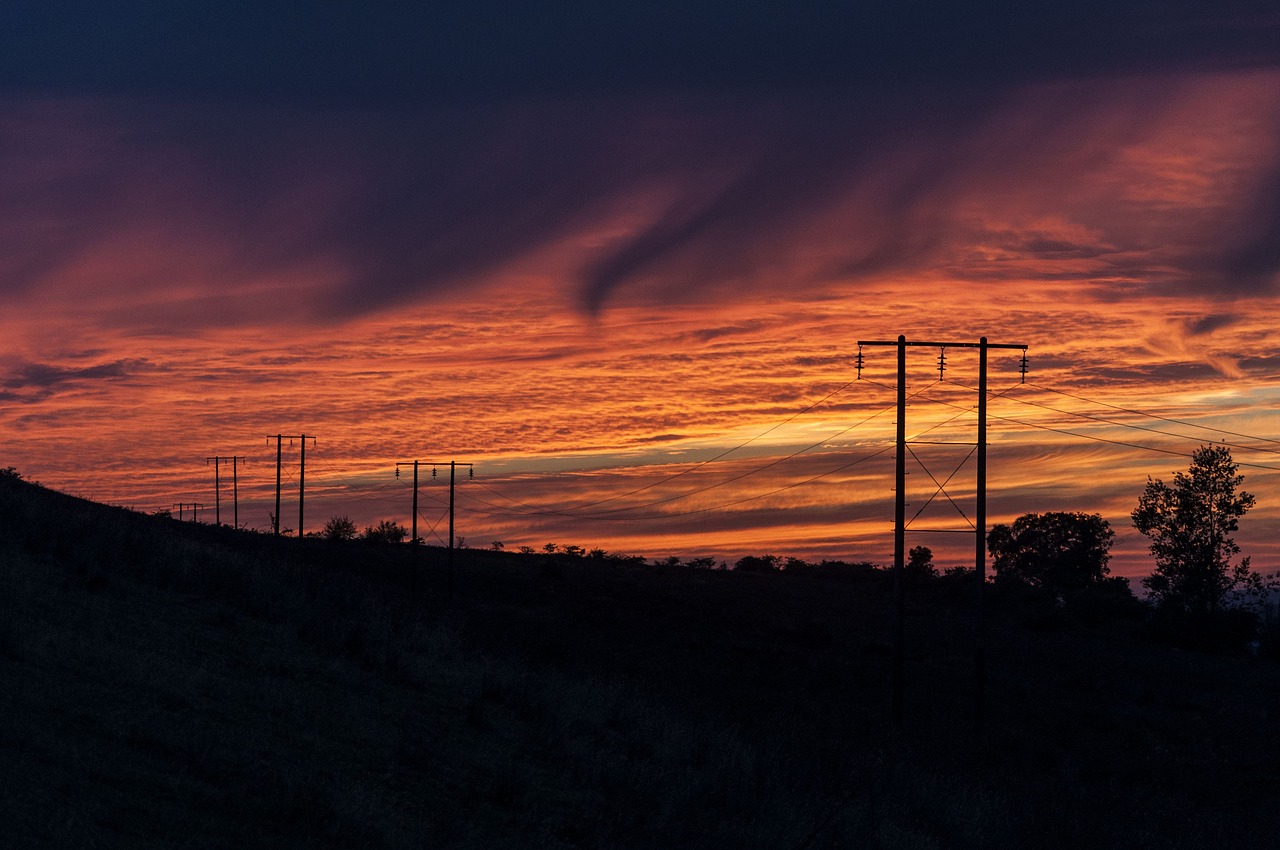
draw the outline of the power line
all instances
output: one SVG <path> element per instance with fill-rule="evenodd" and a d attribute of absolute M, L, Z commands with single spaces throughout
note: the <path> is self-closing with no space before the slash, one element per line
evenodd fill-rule
<path fill-rule="evenodd" d="M 1242 433 L 1172 418 L 1112 404 L 1028 382 L 1027 386 L 1097 405 L 1114 409 L 1123 412 L 1177 424 L 1209 430 L 1238 437 L 1276 444 L 1280 444 L 1280 440 Z M 1255 449 L 1261 451 L 1264 449 Z"/>
<path fill-rule="evenodd" d="M 614 495 L 607 498 L 572 506 L 569 510 L 577 511 L 587 507 L 593 507 L 651 489 L 691 473 L 704 466 L 717 461 L 763 438 L 769 434 L 829 400 L 855 383 L 857 381 L 850 381 L 832 391 L 822 398 L 747 440 L 712 457 L 696 463 L 674 474 L 626 492 Z"/>
<path fill-rule="evenodd" d="M 1010 400 L 1026 405 L 1036 407 L 1056 413 L 1085 419 L 1115 426 L 1182 439 L 1194 440 L 1196 437 L 1125 422 L 1076 411 L 1059 409 L 1042 403 L 1010 396 Z M 1280 454 L 1280 450 L 1263 447 L 1249 446 L 1223 441 L 1215 441 L 1227 446 L 1248 451 L 1255 451 L 1276 454 Z M 1234 433 L 1210 427 L 1178 422 L 1189 427 L 1201 427 L 1221 433 Z M 1238 436 L 1270 442 L 1280 442 L 1247 435 L 1235 434 Z M 1133 411 L 1126 410 L 1126 412 L 1138 415 L 1148 415 Z M 1176 422 L 1165 417 L 1153 417 L 1157 419 Z M 1084 401 L 1090 401 L 1081 397 L 1074 397 Z M 1036 389 L 1045 389 L 1037 385 Z"/>
<path fill-rule="evenodd" d="M 1024 420 L 1013 417 L 989 414 L 991 418 L 1024 426 L 1030 428 L 1048 431 L 1079 438 L 1146 451 L 1187 458 L 1194 456 L 1184 451 L 1179 451 L 1076 432 Z M 1243 461 L 1237 461 L 1237 466 L 1273 471 L 1280 471 L 1280 467 L 1271 466 Z M 931 403 L 954 407 L 961 406 L 938 398 L 925 397 Z M 1070 415 L 1070 411 L 1054 410 L 1065 415 Z M 1004 393 L 990 396 L 994 399 Z"/>
<path fill-rule="evenodd" d="M 530 508 L 532 512 L 578 519 L 605 519 L 612 515 L 670 503 L 715 489 L 759 473 L 820 447 L 834 439 L 862 426 L 886 412 L 894 408 L 890 405 L 851 425 L 825 437 L 821 440 L 782 457 L 711 484 L 665 498 L 603 511 L 576 513 L 539 508 L 488 488 L 491 492 L 514 503 Z M 926 391 L 938 382 L 934 382 L 910 395 L 914 397 Z M 664 516 L 677 516 L 685 514 L 676 512 Z M 867 382 L 879 386 L 885 386 L 874 381 Z M 708 461 L 697 466 L 705 465 Z"/>
<path fill-rule="evenodd" d="M 890 444 L 871 454 L 822 473 L 762 493 L 744 497 L 710 507 L 683 511 L 674 511 L 644 516 L 579 515 L 547 509 L 516 500 L 478 481 L 476 485 L 499 497 L 528 508 L 526 512 L 516 512 L 472 495 L 467 496 L 472 500 L 499 510 L 485 511 L 473 508 L 463 508 L 472 512 L 490 516 L 523 517 L 542 515 L 560 516 L 573 519 L 608 521 L 649 521 L 708 513 L 774 495 L 836 474 L 885 453 L 894 447 Z M 909 442 L 918 442 L 918 438 L 945 426 L 960 417 L 972 411 L 964 408 L 960 413 L 926 428 L 913 436 Z M 916 397 L 938 383 L 934 381 L 926 387 L 913 393 L 908 397 Z M 839 433 L 843 433 L 869 421 L 884 410 Z M 705 492 L 727 482 L 721 482 L 694 492 Z M 636 509 L 651 506 L 658 503 L 648 503 L 630 507 Z M 798 452 L 773 463 L 793 458 L 802 452 Z M 883 386 L 876 381 L 867 382 Z M 761 471 L 765 466 L 752 471 Z"/>
<path fill-rule="evenodd" d="M 565 516 L 569 518 L 602 521 L 628 522 L 658 520 L 709 513 L 764 498 L 799 487 L 841 472 L 886 453 L 894 447 L 890 444 L 876 451 L 835 468 L 799 481 L 790 483 L 765 492 L 744 497 L 710 507 L 642 516 L 587 516 L 583 517 L 544 510 L 533 510 L 526 513 L 517 513 L 509 510 L 501 511 L 485 511 L 473 508 L 462 507 L 474 513 L 491 516 L 515 516 L 524 517 L 548 514 Z M 500 509 L 502 507 L 472 495 L 467 495 L 469 499 Z M 481 484 L 482 488 L 504 498 L 501 494 Z"/>

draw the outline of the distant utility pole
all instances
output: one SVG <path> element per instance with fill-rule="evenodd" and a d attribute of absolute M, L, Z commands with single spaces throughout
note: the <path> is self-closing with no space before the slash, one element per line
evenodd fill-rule
<path fill-rule="evenodd" d="M 449 483 L 449 527 L 447 567 L 448 571 L 447 588 L 450 599 L 454 589 L 455 505 L 456 467 L 467 467 L 470 479 L 474 477 L 474 465 L 470 463 L 457 462 L 452 460 L 447 463 L 450 472 Z M 412 461 L 415 470 L 413 534 L 416 539 L 417 503 L 417 473 L 419 464 L 432 467 L 432 478 L 437 477 L 437 467 L 445 466 L 447 462 Z M 407 465 L 411 462 L 401 462 Z M 398 463 L 397 468 L 398 475 L 398 467 L 402 464 Z"/>
<path fill-rule="evenodd" d="M 220 461 L 231 461 L 233 474 L 233 509 L 234 527 L 238 529 L 238 461 L 246 459 L 241 456 L 215 456 L 206 458 L 206 466 L 211 460 L 215 468 L 215 523 L 220 526 Z"/>
<path fill-rule="evenodd" d="M 204 503 L 184 503 L 180 502 L 172 504 L 172 507 L 176 507 L 179 511 L 179 520 L 181 521 L 183 517 L 184 508 L 191 508 L 193 515 L 192 522 L 197 522 L 197 512 L 199 508 L 205 507 Z"/>
<path fill-rule="evenodd" d="M 903 727 L 905 588 L 905 488 L 906 348 L 911 345 L 943 349 L 937 362 L 940 377 L 945 373 L 945 348 L 977 348 L 979 352 L 978 421 L 977 436 L 975 573 L 977 583 L 974 661 L 975 677 L 975 731 L 980 736 L 983 730 L 985 709 L 985 655 L 986 643 L 983 599 L 985 586 L 986 548 L 987 370 L 989 349 L 1017 349 L 1023 352 L 1020 369 L 1024 382 L 1027 369 L 1026 344 L 990 344 L 985 336 L 977 342 L 961 342 L 907 341 L 904 335 L 899 335 L 896 341 L 874 340 L 857 342 L 859 349 L 857 364 L 859 379 L 863 365 L 862 346 L 897 346 L 897 405 L 895 499 L 894 574 L 895 616 L 893 670 L 893 719 L 896 727 Z"/>
<path fill-rule="evenodd" d="M 282 446 L 283 440 L 288 439 L 291 447 L 295 439 L 301 442 L 300 461 L 299 490 L 299 526 L 297 533 L 300 539 L 304 533 L 304 502 L 305 480 L 305 448 L 307 440 L 311 440 L 314 446 L 316 442 L 316 437 L 303 434 L 297 435 L 277 435 L 267 435 L 268 446 L 272 438 L 276 440 L 277 455 L 275 512 L 273 516 L 273 534 L 278 537 L 280 532 L 281 478 Z"/>

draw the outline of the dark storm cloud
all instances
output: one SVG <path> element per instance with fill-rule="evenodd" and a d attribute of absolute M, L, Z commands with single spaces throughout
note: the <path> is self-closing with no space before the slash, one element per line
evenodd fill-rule
<path fill-rule="evenodd" d="M 68 382 L 89 381 L 124 378 L 150 368 L 150 364 L 146 360 L 120 360 L 87 367 L 69 367 L 40 363 L 27 363 L 15 368 L 12 374 L 1 383 L 8 389 L 32 388 L 37 389 L 49 389 Z"/>
<path fill-rule="evenodd" d="M 1241 289 L 1247 291 L 1265 288 L 1280 277 L 1280 162 L 1276 162 L 1274 172 L 1262 186 L 1253 208 L 1249 211 L 1244 239 L 1236 244 L 1225 257 L 1225 270 L 1229 278 L 1237 282 Z"/>
<path fill-rule="evenodd" d="M 154 365 L 144 359 L 124 359 L 79 367 L 44 363 L 18 362 L 7 369 L 8 375 L 0 380 L 0 400 L 26 403 L 45 400 L 65 386 L 78 386 L 103 381 L 114 381 L 131 377 L 141 373 L 155 370 Z"/>
<path fill-rule="evenodd" d="M 1134 3 L 1010 4 L 881 3 L 613 5 L 570 3 L 545 8 L 512 4 L 173 4 L 108 2 L 88 5 L 6 4 L 0 16 L 0 92 L 6 93 L 0 135 L 0 293 L 114 288 L 138 294 L 203 289 L 201 297 L 126 307 L 119 320 L 147 317 L 155 326 L 230 323 L 265 311 L 245 298 L 271 280 L 304 286 L 308 295 L 271 308 L 274 314 L 339 317 L 470 283 L 566 239 L 581 242 L 569 269 L 590 312 L 623 287 L 657 282 L 676 295 L 794 270 L 796 253 L 821 257 L 783 285 L 948 267 L 950 246 L 967 239 L 1047 262 L 1108 258 L 1126 246 L 1109 239 L 1082 241 L 1047 232 L 989 233 L 956 215 L 957 199 L 991 184 L 998 193 L 1040 181 L 1061 161 L 1080 161 L 1081 111 L 1069 96 L 1041 109 L 1038 128 L 997 141 L 983 126 L 1019 86 L 1055 80 L 1280 67 L 1280 19 L 1249 3 L 1149 5 Z M 1267 287 L 1279 263 L 1273 213 L 1240 242 L 1198 249 L 1196 285 L 1235 291 Z M 1114 261 L 1117 281 L 1148 274 L 1146 259 L 1131 252 Z M 636 216 L 627 232 L 592 234 L 631 210 Z M 1280 192 L 1264 186 L 1254 206 L 1269 215 Z M 1044 270 L 1045 279 L 1078 279 L 1084 271 Z M 1129 121 L 1139 128 L 1149 105 L 1135 101 Z M 992 263 L 987 278 L 1024 274 Z M 862 212 L 840 205 L 853 195 Z"/>

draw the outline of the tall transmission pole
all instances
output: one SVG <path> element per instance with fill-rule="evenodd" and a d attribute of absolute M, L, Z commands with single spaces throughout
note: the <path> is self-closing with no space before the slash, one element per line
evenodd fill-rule
<path fill-rule="evenodd" d="M 447 462 L 449 468 L 449 527 L 447 567 L 448 573 L 447 586 L 450 599 L 454 589 L 455 512 L 456 471 L 458 467 L 467 467 L 469 479 L 474 477 L 474 464 L 467 462 L 459 462 L 452 460 Z M 432 467 L 432 478 L 437 477 L 437 467 L 445 466 L 446 462 L 440 461 L 412 461 L 415 472 L 414 505 L 414 528 L 416 529 L 417 509 L 417 472 L 419 464 Z M 401 462 L 406 465 L 411 462 Z M 398 463 L 397 468 L 402 464 Z M 416 539 L 416 530 L 414 534 Z"/>
<path fill-rule="evenodd" d="M 225 461 L 231 461 L 233 474 L 233 497 L 234 527 L 238 529 L 238 476 L 237 471 L 238 461 L 246 459 L 241 456 L 215 456 L 206 458 L 206 466 L 212 460 L 215 470 L 215 523 L 221 526 L 220 513 L 220 462 Z"/>
<path fill-rule="evenodd" d="M 905 488 L 906 350 L 910 345 L 943 349 L 938 361 L 940 378 L 945 369 L 945 348 L 975 348 L 979 350 L 979 366 L 975 532 L 975 565 L 976 583 L 974 666 L 974 718 L 976 734 L 982 735 L 985 718 L 985 673 L 986 631 L 983 599 L 985 592 L 986 560 L 987 385 L 988 353 L 990 349 L 1017 349 L 1023 352 L 1020 371 L 1025 382 L 1027 344 L 991 344 L 985 336 L 976 342 L 907 341 L 905 335 L 899 335 L 896 341 L 879 340 L 857 341 L 858 346 L 895 346 L 897 350 L 897 457 L 895 475 L 895 519 L 894 564 L 895 612 L 893 669 L 893 720 L 896 727 L 903 727 L 905 601 Z M 860 350 L 857 363 L 860 379 L 863 360 Z"/>
<path fill-rule="evenodd" d="M 280 516 L 282 476 L 282 450 L 283 440 L 288 439 L 291 447 L 295 439 L 301 442 L 300 461 L 299 490 L 299 526 L 297 533 L 300 539 L 304 533 L 305 462 L 305 448 L 307 440 L 311 440 L 314 446 L 316 442 L 316 437 L 303 434 L 297 435 L 277 435 L 267 435 L 268 446 L 273 438 L 276 442 L 277 453 L 276 464 L 276 485 L 275 512 L 273 516 L 273 534 L 278 537 L 280 533 Z"/>

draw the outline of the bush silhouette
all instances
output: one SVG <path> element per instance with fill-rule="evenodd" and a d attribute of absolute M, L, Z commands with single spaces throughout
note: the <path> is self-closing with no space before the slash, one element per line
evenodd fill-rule
<path fill-rule="evenodd" d="M 332 516 L 325 524 L 321 531 L 321 536 L 326 539 L 336 541 L 353 540 L 357 535 L 357 528 L 354 522 L 346 515 Z"/>
<path fill-rule="evenodd" d="M 377 543 L 398 543 L 403 542 L 409 533 L 408 529 L 393 521 L 383 519 L 375 526 L 366 527 L 363 537 L 366 541 Z"/>

